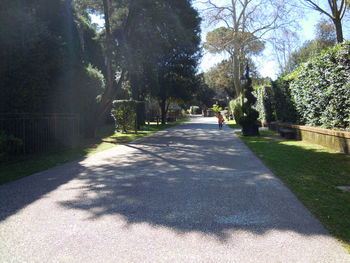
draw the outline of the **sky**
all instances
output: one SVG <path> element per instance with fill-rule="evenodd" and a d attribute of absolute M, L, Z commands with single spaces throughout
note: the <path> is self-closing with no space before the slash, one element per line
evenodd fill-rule
<path fill-rule="evenodd" d="M 275 57 L 271 46 L 267 45 L 264 50 L 262 54 L 258 57 L 254 58 L 255 63 L 261 76 L 264 77 L 269 77 L 273 79 L 273 80 L 277 78 L 279 73 L 279 69 L 277 61 Z M 298 32 L 299 36 L 299 41 L 300 45 L 306 41 L 311 40 L 315 38 L 315 26 L 320 19 L 326 17 L 325 15 L 321 15 L 315 11 L 305 10 L 305 12 L 302 19 L 300 19 L 301 30 Z M 223 60 L 228 58 L 226 54 L 213 55 L 207 52 L 203 48 L 203 56 L 200 63 L 199 68 L 199 72 L 205 72 L 215 65 Z M 205 41 L 207 32 L 213 30 L 213 28 L 209 28 L 203 22 L 201 26 L 202 32 L 201 34 L 202 42 Z M 346 26 L 348 24 L 343 22 L 344 38 L 348 41 L 350 38 L 350 28 Z M 103 26 L 103 20 L 99 17 L 91 15 L 92 22 Z M 194 7 L 200 12 L 200 5 L 194 3 Z"/>
<path fill-rule="evenodd" d="M 269 77 L 273 79 L 276 79 L 279 72 L 279 67 L 271 46 L 267 45 L 261 55 L 253 59 L 257 67 L 259 72 L 262 77 Z M 314 39 L 315 36 L 314 31 L 315 26 L 321 17 L 318 13 L 314 12 L 310 12 L 301 22 L 302 26 L 302 31 L 297 33 L 299 33 L 300 41 L 302 43 L 308 40 Z M 201 62 L 199 70 L 201 72 L 205 72 L 218 63 L 224 59 L 228 59 L 228 56 L 223 54 L 218 55 L 214 55 L 204 51 L 204 55 Z M 202 42 L 205 41 L 207 32 L 213 30 L 208 28 L 202 22 L 202 35 L 201 33 Z M 194 6 L 199 12 L 201 8 L 201 4 L 194 4 Z"/>
<path fill-rule="evenodd" d="M 299 18 L 300 30 L 298 33 L 299 39 L 299 45 L 294 48 L 296 49 L 302 45 L 305 41 L 309 40 L 313 40 L 315 37 L 315 27 L 318 22 L 323 18 L 327 18 L 327 16 L 316 11 L 305 8 L 303 11 L 302 17 Z M 277 60 L 274 54 L 272 46 L 267 44 L 264 50 L 261 55 L 253 59 L 261 76 L 264 77 L 269 77 L 275 80 L 278 76 L 280 72 Z M 204 55 L 201 62 L 199 70 L 201 72 L 205 72 L 218 63 L 224 59 L 228 59 L 228 55 L 213 55 L 209 53 L 204 51 Z M 343 31 L 345 40 L 349 40 L 350 38 L 349 16 L 347 16 L 347 20 L 344 19 L 343 24 Z M 202 23 L 202 32 L 201 39 L 202 37 L 202 42 L 205 41 L 207 32 L 213 30 L 206 27 L 205 23 Z M 200 1 L 194 1 L 194 6 L 200 13 L 201 6 Z M 323 7 L 327 10 L 327 6 Z"/>

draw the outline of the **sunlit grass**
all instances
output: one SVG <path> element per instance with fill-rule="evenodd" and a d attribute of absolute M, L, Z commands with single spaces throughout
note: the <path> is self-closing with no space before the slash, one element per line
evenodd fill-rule
<path fill-rule="evenodd" d="M 241 126 L 234 121 L 236 120 L 225 120 L 225 122 L 230 128 L 237 129 L 241 129 Z"/>
<path fill-rule="evenodd" d="M 276 133 L 269 131 L 260 131 L 261 137 L 247 137 L 239 136 L 252 151 L 270 168 L 272 172 L 282 180 L 285 184 L 298 198 L 322 223 L 328 230 L 332 234 L 350 251 L 350 193 L 343 192 L 335 187 L 340 186 L 350 185 L 350 156 L 332 151 L 332 150 L 314 144 L 310 144 L 302 141 L 290 141 L 282 140 Z"/>
<path fill-rule="evenodd" d="M 125 133 L 115 132 L 114 124 L 103 127 L 99 130 L 95 139 L 83 140 L 77 148 L 46 153 L 44 154 L 33 155 L 4 164 L 0 165 L 0 184 L 2 184 L 16 180 L 32 174 L 38 172 L 81 158 L 87 157 L 102 151 L 109 149 L 118 145 L 124 144 L 165 129 L 178 124 L 188 121 L 190 119 L 184 119 L 158 126 L 155 122 L 152 122 L 148 125 L 143 126 L 137 133 L 131 132 Z"/>

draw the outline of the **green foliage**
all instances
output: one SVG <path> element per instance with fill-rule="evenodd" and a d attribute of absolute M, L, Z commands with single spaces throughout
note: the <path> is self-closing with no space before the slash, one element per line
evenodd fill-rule
<path fill-rule="evenodd" d="M 7 2 L 0 10 L 0 23 L 4 26 L 0 26 L 0 89 L 2 93 L 0 97 L 0 113 L 75 113 L 80 115 L 81 123 L 81 130 L 84 135 L 89 135 L 88 129 L 93 126 L 94 114 L 97 106 L 95 97 L 102 92 L 104 88 L 103 79 L 101 73 L 95 66 L 103 66 L 104 62 L 101 55 L 101 48 L 96 38 L 96 32 L 86 19 L 77 16 L 70 1 L 52 0 L 48 1 L 42 0 L 33 1 L 19 0 Z"/>
<path fill-rule="evenodd" d="M 91 137 L 94 129 L 95 115 L 98 106 L 97 102 L 100 94 L 104 92 L 105 84 L 104 77 L 101 71 L 89 64 L 88 66 L 78 72 L 77 73 L 74 79 L 77 83 L 76 84 L 76 88 L 80 95 L 79 99 L 76 100 L 75 107 L 80 114 L 80 122 L 81 134 L 87 137 Z M 85 84 L 82 88 L 81 84 Z"/>
<path fill-rule="evenodd" d="M 21 147 L 23 143 L 21 139 L 14 137 L 16 136 L 6 134 L 4 131 L 0 131 L 0 161 L 6 160 L 9 156 L 9 155 L 17 153 L 20 151 L 20 147 Z"/>
<path fill-rule="evenodd" d="M 212 105 L 213 105 L 214 99 L 214 97 L 216 94 L 215 90 L 209 87 L 210 86 L 206 84 L 205 81 L 204 73 L 202 73 L 198 75 L 197 74 L 198 88 L 196 92 L 196 100 L 202 105 L 206 105 L 204 106 L 209 107 Z"/>
<path fill-rule="evenodd" d="M 243 116 L 242 103 L 241 105 L 242 99 L 243 98 L 239 97 L 238 98 L 229 102 L 229 108 L 233 113 L 234 118 L 236 123 L 238 124 L 239 119 Z"/>
<path fill-rule="evenodd" d="M 201 110 L 199 106 L 190 106 L 190 113 L 193 114 L 200 114 L 201 112 Z"/>
<path fill-rule="evenodd" d="M 333 22 L 326 19 L 322 19 L 316 26 L 316 37 L 314 40 L 310 40 L 303 43 L 302 47 L 295 51 L 291 53 L 286 66 L 285 71 L 287 72 L 291 72 L 297 69 L 298 66 L 314 57 L 321 53 L 321 51 L 336 44 L 336 34 L 334 28 Z"/>
<path fill-rule="evenodd" d="M 297 114 L 294 103 L 292 101 L 291 94 L 289 86 L 290 81 L 285 79 L 282 77 L 277 80 L 278 81 L 272 82 L 273 98 L 273 103 L 272 101 L 273 109 L 273 119 L 284 122 L 297 123 L 298 121 Z"/>
<path fill-rule="evenodd" d="M 275 105 L 274 96 L 273 90 L 271 86 L 261 86 L 256 88 L 256 95 L 257 99 L 256 108 L 259 113 L 259 120 L 263 121 L 268 123 L 274 120 L 273 107 Z"/>
<path fill-rule="evenodd" d="M 225 99 L 228 94 L 231 97 L 235 97 L 236 93 L 235 95 L 234 82 L 232 77 L 233 75 L 233 67 L 231 62 L 227 60 L 223 60 L 223 61 L 219 63 L 215 66 L 211 68 L 208 72 L 204 73 L 205 82 L 209 87 L 210 88 L 215 91 L 217 100 L 218 99 Z"/>
<path fill-rule="evenodd" d="M 136 101 L 136 111 L 137 125 L 137 129 L 140 129 L 143 124 L 144 126 L 146 119 L 146 115 L 145 102 L 143 101 Z"/>
<path fill-rule="evenodd" d="M 350 127 L 350 77 L 349 73 L 350 69 L 350 42 L 345 42 L 323 52 L 318 56 L 301 65 L 293 74 L 290 83 L 290 88 L 293 101 L 295 105 L 300 123 L 315 126 L 319 126 L 327 128 L 339 128 L 346 129 Z"/>
<path fill-rule="evenodd" d="M 218 106 L 219 105 L 214 105 L 211 109 L 216 113 L 220 112 L 221 110 L 222 112 L 222 107 Z"/>
<path fill-rule="evenodd" d="M 121 131 L 125 133 L 129 130 L 135 130 L 136 132 L 136 121 L 137 103 L 136 101 L 126 100 L 115 100 L 117 101 L 113 101 L 113 108 L 111 112 L 113 117 L 115 121 L 116 129 Z"/>
<path fill-rule="evenodd" d="M 225 27 L 221 27 L 209 32 L 208 32 L 204 46 L 207 49 L 212 53 L 220 53 L 224 51 L 229 52 L 227 53 L 232 54 L 235 52 L 235 48 L 234 43 L 241 43 L 242 46 L 239 48 L 247 54 L 254 55 L 259 54 L 264 48 L 264 43 L 259 38 L 255 37 L 252 33 L 246 32 L 234 32 L 234 30 Z"/>
<path fill-rule="evenodd" d="M 256 101 L 257 100 L 253 94 L 252 82 L 250 77 L 249 76 L 249 69 L 247 66 L 246 75 L 247 82 L 245 85 L 243 91 L 244 89 L 244 97 L 245 97 L 247 101 L 243 104 L 242 108 L 243 112 L 243 116 L 239 118 L 238 122 L 242 127 L 242 132 L 244 136 L 252 136 L 259 135 L 258 127 L 257 125 L 257 121 L 259 114 L 253 107 L 255 105 Z"/>

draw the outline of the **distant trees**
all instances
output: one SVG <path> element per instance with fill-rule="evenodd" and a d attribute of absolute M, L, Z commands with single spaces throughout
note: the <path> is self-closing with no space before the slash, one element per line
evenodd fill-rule
<path fill-rule="evenodd" d="M 250 55 L 258 53 L 262 50 L 263 46 L 262 39 L 267 33 L 280 27 L 288 20 L 290 10 L 287 5 L 287 1 L 241 1 L 235 0 L 219 3 L 211 0 L 207 0 L 205 11 L 208 23 L 215 24 L 220 22 L 225 25 L 223 28 L 216 29 L 207 35 L 207 43 L 206 47 L 212 52 L 216 52 L 225 51 L 230 54 L 233 68 L 233 77 L 236 96 L 242 93 L 240 78 L 242 76 L 244 60 Z"/>
<path fill-rule="evenodd" d="M 305 62 L 322 51 L 323 50 L 336 44 L 336 35 L 334 29 L 334 27 L 331 22 L 327 19 L 323 19 L 318 22 L 315 28 L 316 38 L 313 40 L 307 41 L 298 49 L 291 53 L 288 58 L 287 63 L 284 69 L 283 68 L 284 72 L 289 73 L 295 70 L 301 63 Z"/>
<path fill-rule="evenodd" d="M 327 16 L 330 18 L 334 25 L 336 33 L 337 38 L 337 42 L 340 43 L 344 41 L 343 35 L 342 22 L 342 21 L 347 10 L 348 5 L 348 1 L 346 0 L 328 0 L 328 6 L 327 4 L 323 5 L 319 1 L 315 0 L 303 0 L 306 6 L 319 12 Z"/>
<path fill-rule="evenodd" d="M 216 94 L 215 98 L 221 100 L 226 100 L 228 95 L 229 98 L 234 98 L 238 96 L 234 87 L 234 71 L 232 66 L 232 62 L 229 60 L 224 60 L 219 63 L 211 68 L 209 71 L 204 73 L 204 78 L 206 83 L 210 88 L 214 90 Z M 246 66 L 248 65 L 251 69 L 250 73 L 251 73 L 253 80 L 253 85 L 259 79 L 258 74 L 256 67 L 251 59 L 246 59 L 244 65 Z"/>
<path fill-rule="evenodd" d="M 157 98 L 162 106 L 162 118 L 164 123 L 167 106 L 171 100 L 189 100 L 198 86 L 195 75 L 200 52 L 200 19 L 196 10 L 192 9 L 190 0 L 124 0 L 120 1 L 104 0 L 54 0 L 46 1 L 4 0 L 0 12 L 0 89 L 0 112 L 53 113 L 77 113 L 81 116 L 84 134 L 92 136 L 100 120 L 111 107 L 112 101 L 128 93 L 133 100 L 143 100 L 149 97 Z M 91 13 L 99 15 L 104 19 L 104 26 L 99 30 L 92 25 L 89 17 Z M 122 87 L 126 88 L 127 92 L 122 92 Z"/>
<path fill-rule="evenodd" d="M 144 100 L 147 96 L 151 96 L 159 100 L 162 110 L 162 121 L 165 122 L 165 117 L 170 99 L 188 99 L 193 91 L 196 67 L 199 56 L 200 30 L 200 19 L 197 12 L 192 8 L 189 0 L 164 0 L 160 1 L 142 0 L 127 0 L 118 2 L 108 1 L 76 0 L 80 7 L 88 12 L 96 12 L 104 17 L 105 21 L 104 32 L 105 36 L 104 42 L 106 61 L 107 66 L 105 71 L 106 89 L 101 98 L 101 114 L 111 105 L 124 80 L 128 80 L 130 84 L 130 98 L 137 100 Z M 110 75 L 114 75 L 119 72 L 118 81 L 114 78 L 109 81 Z"/>
<path fill-rule="evenodd" d="M 209 87 L 209 86 L 205 81 L 205 77 L 204 73 L 200 73 L 202 74 L 197 75 L 199 86 L 196 92 L 196 98 L 195 96 L 196 101 L 200 103 L 202 106 L 202 108 L 211 108 L 214 103 L 214 98 L 216 94 L 215 90 Z"/>

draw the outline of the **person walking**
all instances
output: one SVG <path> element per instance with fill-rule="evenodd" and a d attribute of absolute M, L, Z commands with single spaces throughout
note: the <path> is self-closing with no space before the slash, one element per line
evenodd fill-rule
<path fill-rule="evenodd" d="M 223 126 L 223 120 L 224 122 L 223 115 L 222 117 L 220 110 L 218 113 L 217 119 L 218 118 L 219 129 L 221 130 Z"/>

